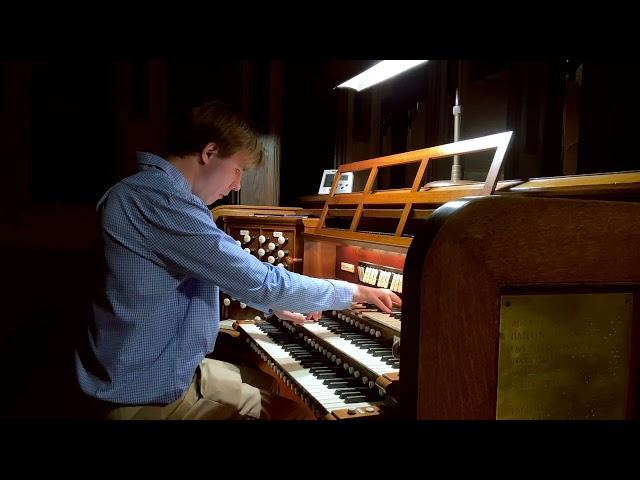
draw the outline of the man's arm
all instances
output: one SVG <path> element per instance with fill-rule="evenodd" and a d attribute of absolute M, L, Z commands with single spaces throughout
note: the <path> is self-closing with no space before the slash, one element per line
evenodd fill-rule
<path fill-rule="evenodd" d="M 159 261 L 167 268 L 218 285 L 222 290 L 245 303 L 265 311 L 270 309 L 308 312 L 323 309 L 346 309 L 353 301 L 353 289 L 350 283 L 337 280 L 324 280 L 303 276 L 262 262 L 242 250 L 233 239 L 215 226 L 208 211 L 200 206 L 191 204 L 186 199 L 172 197 L 167 202 L 155 198 L 151 199 L 151 213 L 147 221 L 149 228 L 149 246 Z"/>
<path fill-rule="evenodd" d="M 375 288 L 357 284 L 353 284 L 353 302 L 362 302 L 375 304 L 382 311 L 386 313 L 391 313 L 393 305 L 401 306 L 401 301 L 400 297 L 389 289 Z M 316 321 L 321 317 L 321 312 L 317 311 L 305 315 L 289 311 L 276 311 L 275 314 L 280 318 L 289 320 L 295 323 L 303 323 Z"/>

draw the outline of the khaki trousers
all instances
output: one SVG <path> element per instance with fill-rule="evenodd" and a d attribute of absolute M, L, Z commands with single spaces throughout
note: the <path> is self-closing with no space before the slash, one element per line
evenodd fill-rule
<path fill-rule="evenodd" d="M 271 376 L 255 368 L 241 366 L 215 359 L 205 358 L 198 367 L 191 384 L 179 399 L 167 405 L 122 406 L 112 409 L 106 414 L 106 418 L 112 420 L 218 420 L 249 419 L 312 419 L 309 413 L 295 402 L 278 395 L 278 384 Z"/>

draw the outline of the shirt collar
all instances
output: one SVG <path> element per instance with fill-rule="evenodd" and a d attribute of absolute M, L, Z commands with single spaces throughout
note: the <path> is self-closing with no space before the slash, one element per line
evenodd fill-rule
<path fill-rule="evenodd" d="M 137 152 L 137 162 L 140 170 L 145 170 L 151 167 L 155 167 L 166 173 L 176 187 L 185 191 L 191 194 L 192 193 L 191 186 L 178 168 L 163 158 L 150 152 Z"/>

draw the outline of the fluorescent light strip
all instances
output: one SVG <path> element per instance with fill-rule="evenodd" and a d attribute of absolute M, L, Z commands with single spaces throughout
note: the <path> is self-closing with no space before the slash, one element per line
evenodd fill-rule
<path fill-rule="evenodd" d="M 340 85 L 336 88 L 351 88 L 360 91 L 380 82 L 392 77 L 409 69 L 420 64 L 427 62 L 429 60 L 384 60 L 358 75 Z"/>

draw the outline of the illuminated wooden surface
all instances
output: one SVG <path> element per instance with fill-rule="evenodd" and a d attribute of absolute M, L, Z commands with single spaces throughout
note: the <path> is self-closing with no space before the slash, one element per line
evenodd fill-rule
<path fill-rule="evenodd" d="M 342 238 L 350 238 L 354 240 L 366 240 L 366 236 L 357 231 L 367 206 L 400 205 L 399 220 L 392 237 L 385 237 L 385 241 L 393 245 L 407 246 L 410 241 L 402 236 L 408 219 L 416 204 L 439 205 L 461 197 L 473 195 L 490 195 L 495 191 L 498 177 L 507 148 L 513 132 L 506 132 L 497 134 L 367 160 L 345 164 L 339 167 L 329 194 L 325 200 L 316 234 L 327 235 L 326 221 L 330 211 L 336 205 L 354 207 L 353 218 L 346 233 L 332 231 L 330 235 Z M 428 165 L 431 160 L 454 155 L 496 149 L 484 184 L 463 185 L 429 189 L 421 189 L 421 183 Z M 372 191 L 380 168 L 403 165 L 418 162 L 418 168 L 414 177 L 411 188 L 403 189 Z M 366 183 L 362 192 L 335 195 L 341 173 L 355 172 L 369 170 Z"/>
<path fill-rule="evenodd" d="M 640 250 L 633 246 L 640 244 L 640 203 L 544 198 L 488 196 L 447 205 L 428 220 L 408 250 L 404 274 L 401 391 L 405 413 L 409 418 L 430 419 L 496 419 L 500 302 L 504 293 L 541 293 L 552 294 L 588 291 L 605 292 L 615 288 L 636 293 L 632 345 L 638 346 L 638 290 L 640 286 Z M 634 349 L 631 355 L 628 418 L 637 418 L 637 353 Z"/>

